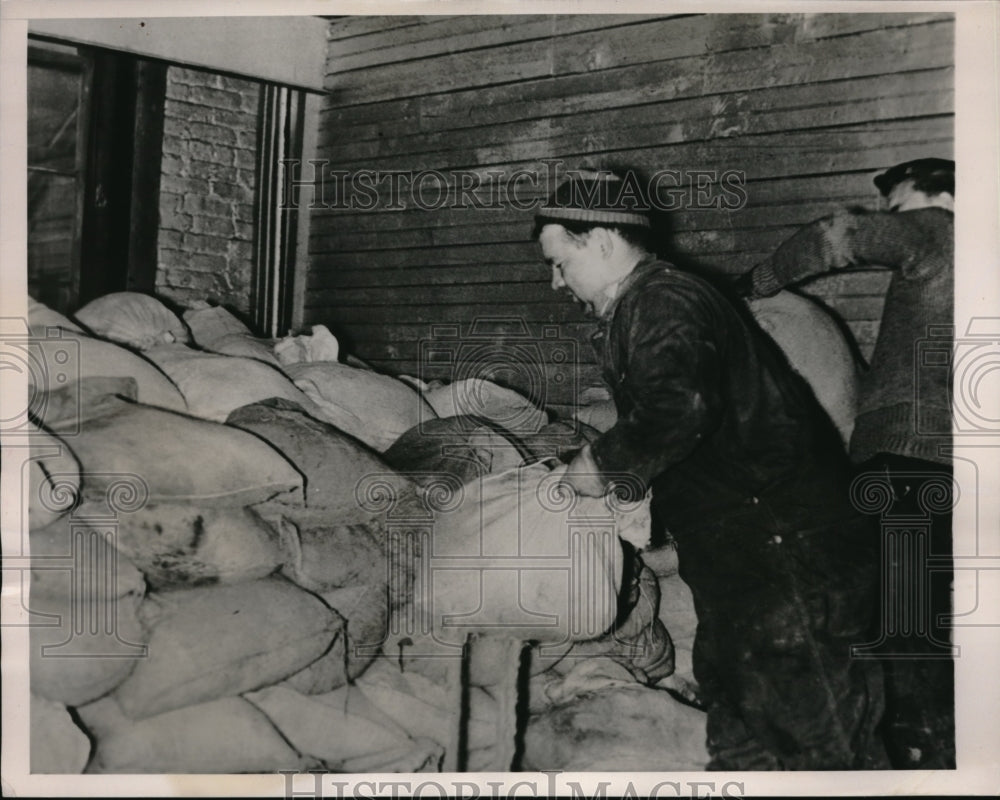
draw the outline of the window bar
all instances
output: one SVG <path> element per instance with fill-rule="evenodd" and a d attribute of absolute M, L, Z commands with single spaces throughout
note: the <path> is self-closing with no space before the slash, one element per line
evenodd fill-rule
<path fill-rule="evenodd" d="M 264 335 L 274 338 L 285 334 L 291 321 L 297 216 L 294 210 L 283 208 L 281 202 L 285 160 L 297 156 L 301 148 L 303 104 L 300 91 L 276 85 L 263 85 L 261 102 L 257 197 L 258 201 L 255 255 L 254 297 L 252 303 L 254 324 Z"/>

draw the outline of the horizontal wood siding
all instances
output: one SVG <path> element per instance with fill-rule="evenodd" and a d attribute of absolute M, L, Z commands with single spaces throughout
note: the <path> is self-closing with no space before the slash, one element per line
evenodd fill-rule
<path fill-rule="evenodd" d="M 573 304 L 552 292 L 531 231 L 531 205 L 550 191 L 545 178 L 575 168 L 627 164 L 649 172 L 678 170 L 675 207 L 668 219 L 673 254 L 682 262 L 730 275 L 750 268 L 802 224 L 846 205 L 878 205 L 871 174 L 900 161 L 925 156 L 953 157 L 954 20 L 943 13 L 879 13 L 875 14 L 615 15 L 339 18 L 331 22 L 318 154 L 322 184 L 312 220 L 305 320 L 335 329 L 352 351 L 386 371 L 454 378 L 458 361 L 504 381 L 501 361 L 541 357 L 547 403 L 561 410 L 582 387 L 601 383 L 588 342 L 591 326 Z M 820 278 L 805 288 L 840 314 L 867 356 L 877 334 L 887 275 L 866 271 Z M 436 345 L 458 334 L 452 358 L 432 364 Z M 422 173 L 417 193 L 410 177 L 396 177 L 400 191 L 391 194 L 389 172 Z M 507 370 L 506 382 L 528 381 L 524 364 Z M 560 361 L 569 351 L 578 364 L 570 376 Z M 540 180 L 513 179 L 520 169 L 538 173 Z M 693 184 L 701 179 L 708 188 L 699 196 Z M 347 186 L 368 170 L 364 185 Z M 728 171 L 729 193 L 718 183 Z M 489 318 L 508 319 L 497 329 Z"/>

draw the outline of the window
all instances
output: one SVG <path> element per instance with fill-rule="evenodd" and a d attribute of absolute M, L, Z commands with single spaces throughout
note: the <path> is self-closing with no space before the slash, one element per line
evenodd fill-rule
<path fill-rule="evenodd" d="M 29 149 L 29 294 L 47 305 L 70 314 L 94 298 L 116 291 L 150 292 L 182 306 L 199 299 L 221 303 L 245 318 L 260 334 L 277 337 L 293 327 L 303 276 L 296 271 L 296 257 L 302 253 L 304 217 L 280 204 L 283 162 L 302 157 L 309 97 L 303 90 L 224 72 L 174 64 L 162 52 L 155 58 L 35 35 L 29 37 L 28 133 Z"/>
<path fill-rule="evenodd" d="M 80 236 L 82 213 L 87 110 L 92 64 L 73 47 L 37 43 L 29 48 L 28 78 L 28 286 L 30 295 L 62 311 L 75 306 L 79 293 Z"/>
<path fill-rule="evenodd" d="M 155 278 L 158 193 L 166 64 L 97 48 L 78 47 L 32 39 L 29 43 L 28 86 L 28 293 L 60 311 L 71 312 L 95 297 L 117 290 L 152 290 Z"/>

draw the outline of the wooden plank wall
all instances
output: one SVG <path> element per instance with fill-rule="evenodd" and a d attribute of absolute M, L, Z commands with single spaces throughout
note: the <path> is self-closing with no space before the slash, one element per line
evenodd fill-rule
<path fill-rule="evenodd" d="M 953 155 L 954 17 L 939 13 L 872 14 L 361 17 L 332 20 L 318 155 L 328 170 L 438 171 L 453 185 L 464 171 L 485 180 L 490 170 L 508 180 L 519 168 L 545 173 L 544 159 L 562 159 L 565 169 L 625 162 L 648 171 L 682 170 L 682 182 L 697 180 L 692 170 L 736 171 L 745 176 L 745 203 L 739 208 L 698 208 L 689 194 L 669 220 L 678 257 L 728 273 L 740 273 L 767 254 L 799 225 L 845 204 L 877 205 L 872 172 L 910 158 Z M 388 197 L 389 180 L 383 175 L 374 209 L 320 208 L 313 211 L 305 321 L 327 323 L 351 351 L 389 372 L 454 378 L 455 358 L 432 364 L 428 342 L 458 336 L 457 357 L 488 373 L 509 352 L 515 361 L 529 351 L 549 361 L 570 353 L 580 364 L 568 381 L 564 366 L 552 366 L 543 400 L 559 410 L 580 387 L 600 384 L 587 339 L 591 327 L 573 304 L 550 290 L 549 275 L 530 236 L 532 213 L 501 200 L 498 208 L 457 208 L 458 189 L 436 210 L 418 208 L 403 177 L 399 198 Z M 877 332 L 886 279 L 883 272 L 860 272 L 816 280 L 807 288 L 841 314 L 867 355 Z M 469 329 L 474 320 L 502 316 L 520 320 L 542 347 L 520 348 L 516 329 L 481 340 L 495 346 L 477 350 Z M 543 196 L 549 187 L 520 181 L 516 197 L 523 204 Z M 530 368 L 511 368 L 494 376 L 527 390 Z M 345 205 L 337 179 L 326 177 L 321 202 Z M 424 198 L 438 199 L 433 177 L 426 179 Z M 570 341 L 568 351 L 551 342 Z"/>

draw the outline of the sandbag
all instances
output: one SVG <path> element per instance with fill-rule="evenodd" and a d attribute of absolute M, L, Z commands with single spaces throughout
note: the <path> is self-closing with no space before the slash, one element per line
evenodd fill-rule
<path fill-rule="evenodd" d="M 283 512 L 281 531 L 281 545 L 286 557 L 282 571 L 298 585 L 318 593 L 348 586 L 384 582 L 387 571 L 384 529 L 376 520 L 366 523 L 340 524 L 325 510 L 290 508 Z"/>
<path fill-rule="evenodd" d="M 388 604 L 385 582 L 377 584 L 345 587 L 320 594 L 321 598 L 345 620 L 345 633 L 338 638 L 328 652 L 305 668 L 280 683 L 303 694 L 321 694 L 332 691 L 361 676 L 379 654 L 381 644 L 387 634 Z"/>
<path fill-rule="evenodd" d="M 314 404 L 277 369 L 254 359 L 203 352 L 181 345 L 161 345 L 145 353 L 178 386 L 187 403 L 189 414 L 216 421 L 224 421 L 231 411 L 242 406 L 272 397 L 280 397 L 297 403 L 314 414 Z"/>
<path fill-rule="evenodd" d="M 649 499 L 643 499 L 612 509 L 604 498 L 581 498 L 559 486 L 565 467 L 550 471 L 546 464 L 536 464 L 469 483 L 451 497 L 439 500 L 429 547 L 424 549 L 428 563 L 417 573 L 429 575 L 426 586 L 417 586 L 413 600 L 417 617 L 432 628 L 435 643 L 461 644 L 468 633 L 502 631 L 505 636 L 547 642 L 590 639 L 605 633 L 615 618 L 622 552 L 618 536 L 631 540 L 649 537 Z M 574 523 L 574 519 L 588 519 L 586 527 Z"/>
<path fill-rule="evenodd" d="M 578 422 L 600 432 L 605 432 L 611 429 L 617 421 L 617 407 L 612 399 L 598 399 L 577 407 L 574 417 Z"/>
<path fill-rule="evenodd" d="M 37 418 L 51 429 L 69 435 L 75 434 L 80 422 L 110 413 L 116 409 L 115 397 L 138 402 L 138 386 L 134 378 L 95 376 L 83 378 L 69 386 L 47 392 L 38 408 Z"/>
<path fill-rule="evenodd" d="M 145 577 L 130 559 L 115 546 L 119 541 L 119 531 L 115 525 L 89 521 L 84 516 L 75 514 L 59 518 L 45 527 L 30 531 L 31 581 L 31 597 L 44 596 L 59 598 L 77 596 L 92 600 L 120 598 L 130 594 L 141 596 L 145 593 Z"/>
<path fill-rule="evenodd" d="M 177 503 L 149 504 L 135 511 L 119 513 L 116 544 L 143 572 L 152 588 L 211 583 L 231 583 L 263 577 L 277 570 L 283 560 L 277 533 L 249 509 L 200 507 Z"/>
<path fill-rule="evenodd" d="M 231 427 L 174 413 L 116 398 L 111 405 L 114 411 L 83 422 L 71 445 L 85 475 L 83 490 L 85 498 L 103 500 L 108 489 L 125 481 L 141 487 L 135 491 L 149 502 L 191 502 L 201 505 L 242 506 L 264 501 L 276 495 L 291 492 L 301 495 L 302 477 L 286 459 L 273 448 L 256 437 Z M 141 497 L 132 497 L 139 506 Z"/>
<path fill-rule="evenodd" d="M 276 686 L 247 694 L 245 698 L 263 711 L 281 733 L 300 753 L 320 759 L 329 769 L 346 772 L 412 772 L 437 770 L 441 757 L 441 749 L 435 742 L 425 739 L 413 739 L 394 721 L 393 717 L 380 711 L 356 687 L 346 686 L 327 694 L 306 696 L 286 687 Z"/>
<path fill-rule="evenodd" d="M 368 478 L 401 502 L 415 494 L 415 487 L 408 479 L 398 475 L 368 447 L 334 427 L 310 416 L 298 406 L 285 400 L 277 399 L 238 408 L 226 420 L 228 424 L 257 435 L 285 455 L 306 478 L 305 497 L 307 506 L 326 510 L 328 519 L 347 524 L 369 519 L 373 513 L 371 504 L 364 502 Z"/>
<path fill-rule="evenodd" d="M 126 717 L 113 698 L 108 697 L 78 709 L 79 716 L 97 740 L 93 761 L 87 768 L 87 773 L 108 774 L 156 774 L 265 773 L 286 770 L 301 771 L 318 766 L 314 760 L 303 758 L 290 746 L 269 721 L 254 705 L 239 697 L 229 697 L 168 712 L 135 722 Z"/>
<path fill-rule="evenodd" d="M 666 627 L 659 618 L 660 594 L 657 576 L 647 567 L 643 565 L 629 592 L 629 611 L 613 630 L 599 637 L 574 643 L 568 651 L 562 652 L 562 648 L 536 648 L 532 662 L 533 671 L 549 669 L 559 674 L 575 671 L 581 661 L 587 661 L 597 657 L 611 660 L 626 668 L 636 681 L 651 685 L 668 678 L 675 670 L 675 655 L 673 643 Z"/>
<path fill-rule="evenodd" d="M 462 709 L 456 706 L 454 687 L 430 679 L 410 670 L 401 671 L 394 659 L 379 658 L 356 683 L 357 687 L 373 705 L 392 718 L 412 737 L 424 737 L 435 741 L 445 749 L 450 745 L 459 726 Z M 495 699 L 481 687 L 471 685 L 468 706 L 469 716 L 466 725 L 466 747 L 471 750 L 491 747 L 496 744 L 498 705 Z"/>
<path fill-rule="evenodd" d="M 429 485 L 441 472 L 453 475 L 462 483 L 519 466 L 530 454 L 515 436 L 498 425 L 482 418 L 466 416 L 454 416 L 446 418 L 430 420 L 406 431 L 382 456 L 392 468 L 405 475 L 421 486 Z"/>
<path fill-rule="evenodd" d="M 30 631 L 30 679 L 32 692 L 48 699 L 74 706 L 99 698 L 111 691 L 122 682 L 138 663 L 144 661 L 146 636 L 137 615 L 137 610 L 142 599 L 140 595 L 131 594 L 116 598 L 100 597 L 88 600 L 75 595 L 40 595 L 30 597 L 30 612 L 49 617 L 33 622 Z"/>
<path fill-rule="evenodd" d="M 27 521 L 32 530 L 41 529 L 63 516 L 78 501 L 81 489 L 80 464 L 65 442 L 50 433 L 39 428 L 29 422 L 27 427 L 30 434 L 30 461 L 27 467 L 29 480 L 28 515 Z"/>
<path fill-rule="evenodd" d="M 439 417 L 467 415 L 486 418 L 520 436 L 536 433 L 548 422 L 548 415 L 519 393 L 484 379 L 475 378 L 456 381 L 447 385 L 431 389 L 423 394 L 424 398 Z"/>
<path fill-rule="evenodd" d="M 360 440 L 381 454 L 408 430 L 424 420 L 433 419 L 436 415 L 431 408 L 414 389 L 396 378 L 334 362 L 309 362 L 286 365 L 285 371 L 295 383 L 319 408 L 318 417 Z"/>
<path fill-rule="evenodd" d="M 690 702 L 697 704 L 701 702 L 700 693 L 693 669 L 693 651 L 698 622 L 691 590 L 676 572 L 665 575 L 661 574 L 658 578 L 661 593 L 659 618 L 670 633 L 675 649 L 675 670 L 673 674 L 663 679 L 658 685 L 663 688 L 671 688 Z"/>
<path fill-rule="evenodd" d="M 90 756 L 91 744 L 87 736 L 75 723 L 64 705 L 50 701 L 33 693 L 30 697 L 30 724 L 29 728 L 30 742 L 30 772 L 34 774 L 82 774 Z"/>
<path fill-rule="evenodd" d="M 346 619 L 346 652 L 348 677 L 353 680 L 362 674 L 374 659 L 387 635 L 389 604 L 388 593 L 382 581 L 371 584 L 350 586 L 325 592 L 320 597 Z"/>
<path fill-rule="evenodd" d="M 856 414 L 860 373 L 857 358 L 844 332 L 828 311 L 815 301 L 790 291 L 782 291 L 773 296 L 748 301 L 749 308 L 760 326 L 783 351 L 793 369 L 807 381 L 817 399 L 837 428 L 846 447 L 850 440 Z"/>
<path fill-rule="evenodd" d="M 348 672 L 346 635 L 342 633 L 334 641 L 326 653 L 306 667 L 274 685 L 287 687 L 306 695 L 327 693 L 348 683 L 350 679 Z M 368 664 L 356 670 L 360 675 Z"/>
<path fill-rule="evenodd" d="M 47 365 L 47 374 L 36 377 L 29 372 L 29 383 L 39 392 L 69 388 L 82 378 L 99 377 L 132 378 L 136 381 L 138 402 L 180 412 L 187 412 L 187 405 L 177 386 L 155 365 L 141 355 L 109 341 L 100 340 L 75 331 L 57 329 L 56 334 L 35 340 L 31 345 L 37 360 Z M 54 427 L 44 415 L 38 415 L 50 427 Z"/>
<path fill-rule="evenodd" d="M 184 312 L 183 317 L 191 332 L 193 341 L 202 349 L 219 354 L 251 358 L 267 363 L 275 367 L 280 367 L 280 363 L 268 341 L 254 336 L 251 330 L 232 314 L 222 307 L 191 308 Z"/>
<path fill-rule="evenodd" d="M 128 717 L 140 719 L 183 707 L 245 692 L 280 681 L 323 655 L 340 629 L 340 618 L 319 599 L 288 582 L 274 577 L 236 584 L 182 589 L 149 595 L 143 607 L 142 621 L 150 630 L 149 655 L 117 689 L 114 695 Z"/>
<path fill-rule="evenodd" d="M 637 683 L 635 676 L 621 663 L 605 656 L 595 655 L 589 657 L 565 662 L 565 669 L 550 668 L 542 671 L 532 670 L 527 689 L 529 714 L 540 714 L 549 710 L 553 706 L 573 702 L 577 697 L 616 686 L 631 685 Z M 532 651 L 532 665 L 539 649 L 535 647 Z"/>
<path fill-rule="evenodd" d="M 529 718 L 524 737 L 522 768 L 529 771 L 552 770 L 575 771 L 671 772 L 703 771 L 708 763 L 705 714 L 676 701 L 665 691 L 632 685 L 621 685 L 578 697 L 570 702 Z"/>
<path fill-rule="evenodd" d="M 187 329 L 182 321 L 161 302 L 152 296 L 133 292 L 116 292 L 95 299 L 75 313 L 76 320 L 96 335 L 128 346 L 138 350 L 146 350 L 163 343 L 187 342 L 189 338 Z"/>
<path fill-rule="evenodd" d="M 555 458 L 564 460 L 586 445 L 592 442 L 600 435 L 599 431 L 580 421 L 567 422 L 557 421 L 548 424 L 534 434 L 523 437 L 524 445 L 535 459 Z"/>
<path fill-rule="evenodd" d="M 28 301 L 28 324 L 32 336 L 37 338 L 46 337 L 49 328 L 56 328 L 68 331 L 82 332 L 82 328 L 67 317 L 29 296 Z"/>

